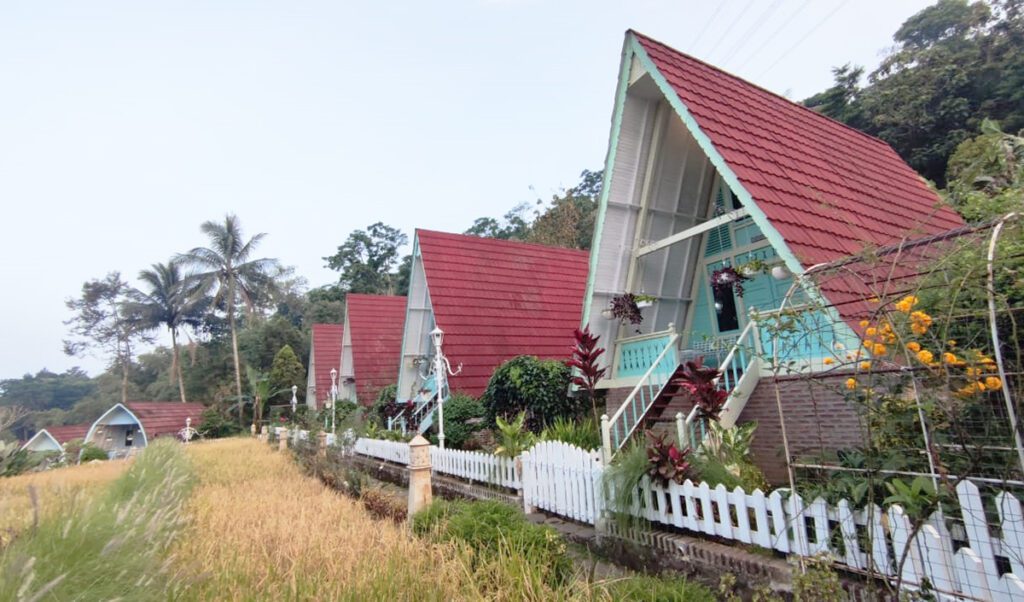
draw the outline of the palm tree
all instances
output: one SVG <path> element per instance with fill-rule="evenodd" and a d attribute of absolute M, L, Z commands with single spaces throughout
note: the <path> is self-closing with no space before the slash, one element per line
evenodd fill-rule
<path fill-rule="evenodd" d="M 192 276 L 199 284 L 200 290 L 212 293 L 214 306 L 223 306 L 228 318 L 231 333 L 237 397 L 243 398 L 235 316 L 237 303 L 242 302 L 250 313 L 254 311 L 259 299 L 274 289 L 272 270 L 279 269 L 278 260 L 266 258 L 252 259 L 253 254 L 257 246 L 266 235 L 260 232 L 245 242 L 238 218 L 228 213 L 222 223 L 211 221 L 204 222 L 199 229 L 210 238 L 210 247 L 196 247 L 179 258 L 197 271 Z M 243 418 L 240 404 L 239 423 L 242 424 Z"/>
<path fill-rule="evenodd" d="M 129 293 L 129 310 L 142 319 L 143 328 L 150 330 L 165 326 L 170 331 L 173 351 L 171 372 L 172 376 L 176 378 L 181 400 L 184 404 L 186 397 L 178 340 L 179 329 L 185 325 L 196 326 L 209 302 L 208 297 L 198 293 L 197 286 L 192 285 L 182 276 L 179 262 L 173 259 L 166 264 L 156 263 L 149 269 L 139 272 L 139 279 L 147 285 L 148 293 L 133 288 Z"/>

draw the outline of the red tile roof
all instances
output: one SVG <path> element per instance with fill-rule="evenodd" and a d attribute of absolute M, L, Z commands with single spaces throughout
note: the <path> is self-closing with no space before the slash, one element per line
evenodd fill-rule
<path fill-rule="evenodd" d="M 312 360 L 310 368 L 314 372 L 316 392 L 316 407 L 321 408 L 330 393 L 331 383 L 330 369 L 340 369 L 344 327 L 340 324 L 312 324 Z"/>
<path fill-rule="evenodd" d="M 406 297 L 381 295 L 349 294 L 346 299 L 347 322 L 351 339 L 353 358 L 353 365 L 358 400 L 365 405 L 372 404 L 383 387 L 397 382 L 406 310 Z"/>
<path fill-rule="evenodd" d="M 138 419 L 142 423 L 148 442 L 160 436 L 176 436 L 186 425 L 186 418 L 191 418 L 191 424 L 192 428 L 198 428 L 201 423 L 201 414 L 206 408 L 205 404 L 194 402 L 185 403 L 177 402 L 169 402 L 135 401 L 124 404 Z"/>
<path fill-rule="evenodd" d="M 436 324 L 445 332 L 444 351 L 454 368 L 461 363 L 463 373 L 450 379 L 451 389 L 476 396 L 483 392 L 495 368 L 504 361 L 519 355 L 532 355 L 544 358 L 568 358 L 573 341 L 572 334 L 580 322 L 588 270 L 588 252 L 540 245 L 421 230 L 417 230 L 417 236 Z"/>
<path fill-rule="evenodd" d="M 91 423 L 84 424 L 57 426 L 51 426 L 44 429 L 55 439 L 62 445 L 74 439 L 83 439 L 89 430 Z"/>
<path fill-rule="evenodd" d="M 905 236 L 918 237 L 961 226 L 963 222 L 886 143 L 808 109 L 635 32 L 630 32 L 681 100 L 716 149 L 804 267 L 854 254 L 866 247 L 893 244 Z"/>

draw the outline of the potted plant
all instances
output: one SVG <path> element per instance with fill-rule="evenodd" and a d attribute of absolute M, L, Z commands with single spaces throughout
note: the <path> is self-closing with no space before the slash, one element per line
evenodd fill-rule
<path fill-rule="evenodd" d="M 757 258 L 754 258 L 736 267 L 737 272 L 745 276 L 751 277 L 759 273 L 765 274 L 769 273 L 769 267 L 767 263 L 761 259 Z"/>
<path fill-rule="evenodd" d="M 728 291 L 733 290 L 738 296 L 742 297 L 744 293 L 744 288 L 743 283 L 752 279 L 748 276 L 742 273 L 730 266 L 717 269 L 711 275 L 710 283 L 716 296 Z"/>
<path fill-rule="evenodd" d="M 652 305 L 655 298 L 649 295 L 629 293 L 623 293 L 612 298 L 609 307 L 602 311 L 602 315 L 609 319 L 617 319 L 623 324 L 629 323 L 636 325 L 642 323 L 643 317 L 640 310 L 644 308 Z"/>

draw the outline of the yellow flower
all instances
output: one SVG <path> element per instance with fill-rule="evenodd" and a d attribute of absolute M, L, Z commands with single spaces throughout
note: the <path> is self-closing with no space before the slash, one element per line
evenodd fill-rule
<path fill-rule="evenodd" d="M 884 356 L 887 352 L 887 348 L 884 344 L 876 343 L 872 348 L 872 354 L 879 356 Z"/>
<path fill-rule="evenodd" d="M 918 360 L 925 364 L 931 364 L 934 357 L 931 351 L 925 350 L 921 350 L 917 352 L 917 356 Z"/>
<path fill-rule="evenodd" d="M 957 343 L 957 341 L 951 339 L 946 342 L 947 346 L 949 346 L 951 348 L 952 348 L 956 347 Z"/>
<path fill-rule="evenodd" d="M 834 359 L 830 357 L 826 357 L 823 361 L 824 365 L 831 365 L 834 363 Z"/>
<path fill-rule="evenodd" d="M 859 324 L 861 328 L 867 328 L 869 325 L 871 323 L 867 320 L 861 320 L 859 323 Z"/>
<path fill-rule="evenodd" d="M 906 346 L 908 350 L 915 353 L 919 352 L 921 350 L 921 346 L 919 343 L 915 342 L 911 342 L 906 345 Z"/>
<path fill-rule="evenodd" d="M 845 385 L 848 390 L 855 390 L 857 385 L 857 383 L 856 379 L 851 377 L 852 378 L 848 378 L 845 382 Z"/>
<path fill-rule="evenodd" d="M 993 391 L 1002 389 L 1002 382 L 998 377 L 994 376 L 990 376 L 985 379 L 984 383 L 987 388 Z"/>
<path fill-rule="evenodd" d="M 871 362 L 867 361 L 864 361 L 859 364 L 860 369 L 865 371 L 870 370 L 871 366 Z"/>
<path fill-rule="evenodd" d="M 868 327 L 865 332 L 866 336 L 871 337 L 872 337 L 876 336 L 878 332 L 876 328 L 872 327 Z"/>
<path fill-rule="evenodd" d="M 957 394 L 964 397 L 973 395 L 977 390 L 977 383 L 969 383 L 957 391 Z"/>
<path fill-rule="evenodd" d="M 942 353 L 943 362 L 947 364 L 955 364 L 959 361 L 955 354 L 948 352 Z"/>
<path fill-rule="evenodd" d="M 986 388 L 985 384 L 981 381 L 977 381 L 974 386 L 980 391 L 982 392 L 986 390 Z"/>
<path fill-rule="evenodd" d="M 918 303 L 918 298 L 912 295 L 908 295 L 895 304 L 897 310 L 903 313 L 910 313 L 911 309 Z"/>
<path fill-rule="evenodd" d="M 966 370 L 966 376 L 971 377 L 975 377 L 980 376 L 982 372 L 980 368 L 968 367 Z"/>

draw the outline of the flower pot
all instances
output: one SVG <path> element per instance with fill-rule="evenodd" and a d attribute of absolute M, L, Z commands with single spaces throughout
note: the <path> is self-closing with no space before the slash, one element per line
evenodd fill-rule
<path fill-rule="evenodd" d="M 602 318 L 603 317 L 610 320 L 614 318 L 614 314 L 612 310 L 610 309 L 605 309 L 601 311 Z"/>
<path fill-rule="evenodd" d="M 638 309 L 641 309 L 649 307 L 653 305 L 653 301 L 637 301 L 636 305 Z"/>
<path fill-rule="evenodd" d="M 790 271 L 785 266 L 781 265 L 777 265 L 772 268 L 771 273 L 772 277 L 778 280 L 783 280 L 790 276 Z"/>

